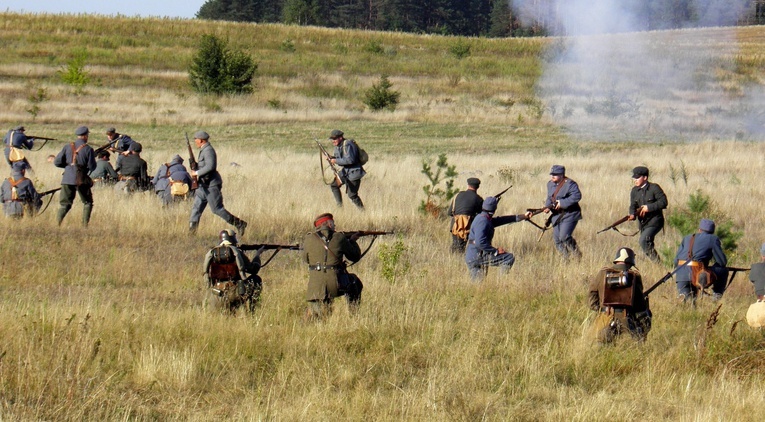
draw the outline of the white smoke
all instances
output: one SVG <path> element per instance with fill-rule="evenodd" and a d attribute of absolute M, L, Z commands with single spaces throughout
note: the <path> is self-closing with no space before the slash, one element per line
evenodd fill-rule
<path fill-rule="evenodd" d="M 552 34 L 561 34 L 552 42 L 546 57 L 545 70 L 538 84 L 538 92 L 553 120 L 580 138 L 613 140 L 728 139 L 762 139 L 765 135 L 763 113 L 765 102 L 762 86 L 753 83 L 741 89 L 741 83 L 731 81 L 736 78 L 735 59 L 738 48 L 734 28 L 708 27 L 736 24 L 750 0 L 696 0 L 693 15 L 675 17 L 671 23 L 648 19 L 646 4 L 658 7 L 673 0 L 633 1 L 595 0 L 516 0 L 512 4 L 526 25 L 543 25 Z M 689 27 L 695 25 L 707 28 L 651 31 L 647 28 Z"/>

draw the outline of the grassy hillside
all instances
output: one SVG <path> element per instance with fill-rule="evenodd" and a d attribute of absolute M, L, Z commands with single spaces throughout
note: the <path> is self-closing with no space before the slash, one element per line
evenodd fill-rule
<path fill-rule="evenodd" d="M 759 420 L 765 377 L 763 334 L 741 322 L 753 297 L 750 283 L 740 273 L 718 307 L 706 298 L 695 308 L 678 305 L 672 280 L 651 294 L 654 327 L 643 345 L 625 337 L 612 347 L 597 347 L 589 330 L 594 316 L 586 304 L 587 283 L 623 244 L 638 249 L 637 239 L 596 232 L 627 212 L 631 167 L 645 164 L 670 197 L 670 213 L 684 208 L 689 195 L 699 190 L 711 196 L 716 213 L 729 217 L 744 235 L 729 264 L 749 267 L 765 237 L 761 207 L 764 144 L 732 139 L 701 144 L 575 141 L 552 123 L 533 92 L 547 45 L 557 40 L 486 40 L 195 21 L 3 14 L 0 33 L 0 91 L 9 104 L 0 111 L 2 125 L 26 124 L 29 134 L 70 139 L 75 126 L 87 123 L 94 131 L 90 143 L 101 144 L 100 132 L 111 125 L 141 141 L 151 170 L 183 150 L 183 132 L 206 128 L 219 155 L 227 209 L 250 222 L 243 242 L 299 243 L 316 214 L 333 211 L 340 230 L 395 230 L 399 235 L 380 239 L 354 270 L 365 283 L 361 312 L 351 316 L 340 299 L 332 316 L 319 324 L 303 322 L 306 270 L 294 252 L 283 252 L 259 274 L 264 278 L 263 302 L 254 315 L 230 317 L 213 310 L 202 284 L 201 260 L 225 224 L 207 211 L 195 238 L 186 234 L 190 203 L 163 210 L 149 192 L 125 198 L 109 189 L 97 189 L 91 227 L 80 229 L 81 204 L 77 202 L 61 228 L 55 225 L 56 199 L 42 216 L 17 222 L 0 218 L 0 420 L 361 420 Z M 416 212 L 426 180 L 420 172 L 422 158 L 445 152 L 460 173 L 458 185 L 472 175 L 484 180 L 479 193 L 486 196 L 513 185 L 500 204 L 499 214 L 512 214 L 540 205 L 551 164 L 564 164 L 582 189 L 584 218 L 575 232 L 584 259 L 566 265 L 556 254 L 550 236 L 525 223 L 498 228 L 494 243 L 516 254 L 517 265 L 505 276 L 492 269 L 483 284 L 471 284 L 461 257 L 449 255 L 448 221 L 423 216 Z M 185 68 L 200 34 L 215 33 L 254 54 L 260 64 L 256 93 L 245 97 L 199 98 L 186 85 Z M 313 137 L 325 138 L 335 127 L 360 140 L 371 156 L 361 191 L 368 210 L 335 209 L 329 189 L 321 183 Z M 741 48 L 708 75 L 724 69 L 727 83 L 739 86 L 762 79 L 763 28 L 736 28 Z M 402 105 L 393 113 L 371 113 L 361 107 L 360 94 L 384 71 L 402 92 Z M 62 83 L 55 73 L 84 46 L 92 81 L 81 93 Z M 62 146 L 53 142 L 30 154 L 39 190 L 57 187 L 61 171 L 43 160 Z M 732 40 L 729 28 L 694 31 L 690 47 Z M 648 286 L 669 270 L 638 255 L 638 265 Z M 682 235 L 669 227 L 656 238 L 659 250 L 673 254 Z M 458 61 L 448 50 L 457 41 L 471 44 L 471 56 Z M 397 245 L 405 250 L 395 263 L 378 252 Z M 383 269 L 397 263 L 398 276 L 392 280 Z M 43 88 L 46 100 L 34 103 L 28 98 Z M 367 52 L 370 43 L 383 45 L 383 54 Z M 28 110 L 35 103 L 41 107 L 35 119 Z M 287 40 L 294 42 L 295 52 L 282 47 Z"/>

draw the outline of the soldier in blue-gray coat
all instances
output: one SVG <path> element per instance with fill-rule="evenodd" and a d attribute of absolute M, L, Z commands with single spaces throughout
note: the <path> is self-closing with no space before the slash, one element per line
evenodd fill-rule
<path fill-rule="evenodd" d="M 88 174 L 96 169 L 96 163 L 94 151 L 88 144 L 89 128 L 82 126 L 76 129 L 75 133 L 77 140 L 69 145 L 65 145 L 61 151 L 54 160 L 54 166 L 65 169 L 63 175 L 61 183 L 60 206 L 57 217 L 58 224 L 61 225 L 64 218 L 71 208 L 75 197 L 75 193 L 79 194 L 80 200 L 84 203 L 82 222 L 83 226 L 87 226 L 92 212 L 93 200 L 91 188 L 93 184 Z"/>
<path fill-rule="evenodd" d="M 678 293 L 681 301 L 686 302 L 694 302 L 700 290 L 692 281 L 692 267 L 700 263 L 714 274 L 712 285 L 713 289 L 713 299 L 717 300 L 721 298 L 726 286 L 728 274 L 727 265 L 727 258 L 722 248 L 720 239 L 714 233 L 716 227 L 714 221 L 707 219 L 702 219 L 697 233 L 685 236 L 677 252 L 674 262 L 677 267 L 690 258 L 692 262 L 684 267 L 679 269 L 675 275 Z M 696 284 L 705 283 L 704 288 L 708 286 L 707 282 L 697 280 Z M 713 258 L 715 262 L 711 267 L 709 263 Z"/>
<path fill-rule="evenodd" d="M 244 235 L 247 223 L 228 212 L 224 207 L 222 193 L 222 179 L 217 169 L 217 154 L 209 142 L 209 134 L 203 131 L 198 131 L 194 135 L 196 145 L 200 150 L 198 156 L 198 166 L 196 171 L 192 170 L 192 174 L 197 176 L 198 184 L 191 212 L 189 230 L 191 234 L 195 234 L 202 214 L 209 202 L 212 212 L 222 218 L 229 224 L 235 226 L 240 235 Z"/>
<path fill-rule="evenodd" d="M 582 196 L 577 183 L 565 176 L 565 167 L 561 165 L 553 165 L 550 172 L 551 179 L 547 184 L 547 195 L 544 206 L 544 213 L 552 213 L 553 238 L 556 249 L 567 259 L 573 257 L 582 257 L 576 241 L 573 237 L 573 232 L 582 216 L 579 202 Z M 527 212 L 525 216 L 530 217 L 532 212 Z"/>
<path fill-rule="evenodd" d="M 164 206 L 173 203 L 174 199 L 171 189 L 171 183 L 181 183 L 186 185 L 186 191 L 189 192 L 192 184 L 192 179 L 186 168 L 183 164 L 184 160 L 180 155 L 175 155 L 170 162 L 162 164 L 154 178 L 151 181 L 156 195 L 162 199 Z M 185 196 L 179 196 L 177 198 L 184 198 Z"/>
<path fill-rule="evenodd" d="M 346 187 L 346 193 L 353 203 L 360 209 L 364 209 L 363 203 L 358 193 L 362 179 L 366 173 L 360 163 L 359 148 L 353 139 L 345 139 L 343 131 L 337 130 L 333 130 L 330 135 L 330 139 L 335 147 L 334 152 L 334 157 L 330 161 L 334 164 L 338 165 L 342 167 L 339 173 L 339 177 Z M 330 186 L 337 205 L 342 207 L 342 196 L 340 190 L 340 186 L 335 179 Z"/>
<path fill-rule="evenodd" d="M 22 126 L 18 126 L 7 132 L 4 138 L 4 143 L 5 147 L 4 152 L 6 160 L 10 166 L 12 163 L 9 157 L 10 155 L 11 147 L 30 150 L 34 145 L 34 138 L 28 137 L 25 134 L 25 128 Z M 25 157 L 24 161 L 28 163 Z"/>
<path fill-rule="evenodd" d="M 488 266 L 499 266 L 503 272 L 509 269 L 513 266 L 515 259 L 514 254 L 506 252 L 503 248 L 495 248 L 492 244 L 495 228 L 507 224 L 513 223 L 527 219 L 524 214 L 494 217 L 498 202 L 497 198 L 490 196 L 483 201 L 481 213 L 476 216 L 472 223 L 468 237 L 467 248 L 465 258 L 472 280 L 477 281 L 481 280 Z"/>
<path fill-rule="evenodd" d="M 35 215 L 42 205 L 42 201 L 31 180 L 25 178 L 25 171 L 28 166 L 24 161 L 17 161 L 12 164 L 12 170 L 11 177 L 3 181 L 0 187 L 0 193 L 3 203 L 3 210 L 6 217 L 22 218 L 27 209 L 31 215 Z"/>

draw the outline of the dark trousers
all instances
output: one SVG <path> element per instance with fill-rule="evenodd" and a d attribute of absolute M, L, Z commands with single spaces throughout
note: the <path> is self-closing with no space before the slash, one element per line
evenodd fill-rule
<path fill-rule="evenodd" d="M 87 226 L 89 222 L 92 210 L 93 202 L 91 187 L 84 185 L 79 186 L 62 184 L 60 194 L 60 206 L 57 217 L 58 224 L 61 225 L 64 218 L 72 207 L 75 198 L 75 194 L 79 195 L 80 199 L 83 203 L 83 213 L 82 222 L 83 226 Z"/>
<path fill-rule="evenodd" d="M 556 249 L 561 253 L 563 257 L 567 259 L 573 256 L 578 256 L 580 255 L 576 241 L 572 235 L 574 230 L 578 223 L 578 220 L 566 220 L 564 215 L 554 226 L 553 231 L 553 238 Z"/>
<path fill-rule="evenodd" d="M 363 209 L 364 207 L 363 203 L 361 199 L 358 195 L 359 188 L 360 190 L 361 179 L 353 181 L 346 178 L 345 177 L 343 181 L 346 187 L 346 193 L 349 198 L 358 208 Z M 335 200 L 338 206 L 342 206 L 342 196 L 340 191 L 340 187 L 337 183 L 337 180 L 334 180 L 330 186 Z"/>
<path fill-rule="evenodd" d="M 643 227 L 640 233 L 639 243 L 645 255 L 649 257 L 653 262 L 660 263 L 661 261 L 660 257 L 655 249 L 655 245 L 654 240 L 657 234 L 661 231 L 662 227 L 658 226 L 650 226 L 648 227 Z"/>
<path fill-rule="evenodd" d="M 456 235 L 452 234 L 452 239 L 451 252 L 454 253 L 465 253 L 466 248 L 467 244 L 467 240 L 465 240 Z"/>

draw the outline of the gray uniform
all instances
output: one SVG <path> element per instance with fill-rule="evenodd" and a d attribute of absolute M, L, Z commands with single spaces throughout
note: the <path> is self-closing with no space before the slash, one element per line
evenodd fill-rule
<path fill-rule="evenodd" d="M 551 181 L 547 183 L 547 189 L 548 193 L 545 203 L 545 207 L 550 208 L 552 214 L 553 238 L 556 249 L 566 258 L 572 255 L 579 255 L 578 246 L 576 241 L 573 237 L 573 232 L 582 216 L 581 209 L 579 202 L 582 196 L 577 183 L 569 178 L 565 177 L 561 181 L 562 187 Z M 554 209 L 556 201 L 559 201 L 560 209 L 556 210 Z"/>
<path fill-rule="evenodd" d="M 196 191 L 190 218 L 190 231 L 195 231 L 202 214 L 209 203 L 212 213 L 217 215 L 228 223 L 236 227 L 241 235 L 244 231 L 242 227 L 247 224 L 227 211 L 224 207 L 222 193 L 222 179 L 217 170 L 217 154 L 208 141 L 200 150 L 198 158 L 197 177 L 198 175 L 198 187 Z"/>
<path fill-rule="evenodd" d="M 162 199 L 164 205 L 170 205 L 174 200 L 171 190 L 171 179 L 173 183 L 179 182 L 186 184 L 189 190 L 189 195 L 191 192 L 192 178 L 183 164 L 183 160 L 178 154 L 168 163 L 161 165 L 157 173 L 151 182 L 154 188 L 156 195 Z"/>
<path fill-rule="evenodd" d="M 74 147 L 71 145 L 65 145 L 54 161 L 54 165 L 60 168 L 64 168 L 64 171 L 61 183 L 62 187 L 60 197 L 60 207 L 57 218 L 59 226 L 71 208 L 75 197 L 76 192 L 79 196 L 84 205 L 82 222 L 85 227 L 89 222 L 93 204 L 93 200 L 91 188 L 93 182 L 77 185 L 77 173 L 78 169 L 86 175 L 96 169 L 96 163 L 93 149 L 87 145 L 87 140 L 79 139 L 74 142 Z M 76 158 L 73 160 L 74 155 L 76 150 Z"/>
<path fill-rule="evenodd" d="M 360 163 L 358 147 L 353 139 L 344 139 L 341 145 L 336 146 L 334 152 L 335 164 L 342 166 L 339 175 L 346 188 L 346 193 L 351 200 L 358 208 L 363 209 L 364 205 L 358 194 L 362 178 L 366 173 Z M 336 179 L 330 186 L 337 204 L 342 207 L 342 196 Z"/>
<path fill-rule="evenodd" d="M 25 208 L 34 212 L 38 211 L 42 205 L 42 201 L 31 180 L 27 179 L 20 173 L 14 172 L 11 178 L 5 179 L 0 187 L 0 194 L 2 198 L 4 214 L 8 217 L 20 218 L 24 216 Z M 15 183 L 16 195 L 12 194 Z"/>
<path fill-rule="evenodd" d="M 26 136 L 23 131 L 11 130 L 7 132 L 4 138 L 4 143 L 5 147 L 4 152 L 6 160 L 10 166 L 12 163 L 9 158 L 10 152 L 10 147 L 22 149 L 32 149 L 34 143 L 34 139 Z"/>

